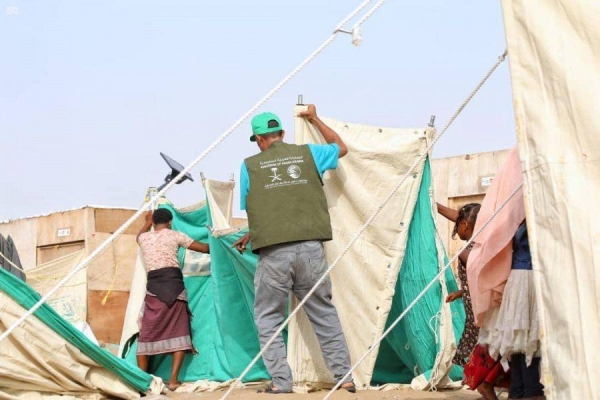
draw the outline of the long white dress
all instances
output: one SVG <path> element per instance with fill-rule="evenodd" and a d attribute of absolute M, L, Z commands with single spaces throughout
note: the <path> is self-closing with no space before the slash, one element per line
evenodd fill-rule
<path fill-rule="evenodd" d="M 533 278 L 533 273 L 526 228 L 526 224 L 522 224 L 515 235 L 513 242 L 513 265 L 504 292 L 501 305 L 498 311 L 491 331 L 486 332 L 486 341 L 489 346 L 490 355 L 495 359 L 500 357 L 504 367 L 508 370 L 508 361 L 513 354 L 520 353 L 525 354 L 528 367 L 534 357 L 539 356 L 540 340 L 539 317 Z"/>

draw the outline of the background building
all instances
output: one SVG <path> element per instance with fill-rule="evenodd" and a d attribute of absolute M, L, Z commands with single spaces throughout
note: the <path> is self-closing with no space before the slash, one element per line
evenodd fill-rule
<path fill-rule="evenodd" d="M 27 276 L 27 283 L 43 294 L 52 287 L 83 259 L 97 248 L 137 210 L 132 209 L 88 206 L 82 208 L 26 218 L 0 223 L 0 231 L 6 238 L 9 234 L 16 244 L 24 270 Z M 137 252 L 136 236 L 143 225 L 142 217 L 122 234 L 112 246 L 90 264 L 87 269 L 74 276 L 64 287 L 48 301 L 63 317 L 75 324 L 87 322 L 101 345 L 114 344 L 119 343 Z"/>

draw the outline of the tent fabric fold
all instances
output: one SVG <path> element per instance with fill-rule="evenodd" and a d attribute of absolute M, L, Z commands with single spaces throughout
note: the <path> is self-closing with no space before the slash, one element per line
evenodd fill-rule
<path fill-rule="evenodd" d="M 0 346 L 0 395 L 15 398 L 21 398 L 29 396 L 28 392 L 37 392 L 47 395 L 65 394 L 80 397 L 90 396 L 96 393 L 126 399 L 140 398 L 140 393 L 152 392 L 159 393 L 164 386 L 162 382 L 95 345 L 73 326 L 59 315 L 48 304 L 43 304 L 36 312 L 19 326 Z M 41 298 L 32 288 L 4 270 L 0 270 L 0 333 L 5 330 L 14 323 Z"/>

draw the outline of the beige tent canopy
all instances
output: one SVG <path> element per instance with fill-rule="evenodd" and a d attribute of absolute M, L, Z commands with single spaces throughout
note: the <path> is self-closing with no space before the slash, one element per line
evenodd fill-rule
<path fill-rule="evenodd" d="M 598 100 L 600 88 L 600 4 L 597 0 L 502 0 L 512 82 L 519 151 L 525 176 L 525 204 L 541 318 L 542 340 L 542 377 L 548 399 L 600 399 L 597 385 L 600 374 L 600 241 L 600 217 L 597 210 L 600 199 L 600 111 Z"/>
<path fill-rule="evenodd" d="M 151 376 L 117 358 L 99 347 L 61 317 L 49 305 L 43 305 L 36 313 L 25 320 L 0 346 L 0 397 L 11 399 L 41 399 L 59 395 L 74 398 L 99 398 L 108 396 L 126 399 L 140 398 L 140 392 L 159 393 L 165 388 L 161 380 Z M 6 331 L 7 327 L 12 326 L 40 297 L 33 289 L 4 270 L 0 270 L 0 332 Z"/>
<path fill-rule="evenodd" d="M 425 159 L 414 171 L 414 173 L 390 200 L 381 214 L 377 216 L 332 272 L 333 300 L 337 308 L 353 361 L 358 360 L 384 331 L 396 293 L 402 262 L 406 253 L 409 230 L 421 188 Z M 386 198 L 415 160 L 424 153 L 435 135 L 433 127 L 405 129 L 369 126 L 324 118 L 325 123 L 339 133 L 349 148 L 349 154 L 341 159 L 338 169 L 325 175 L 324 186 L 331 217 L 334 240 L 326 243 L 326 256 L 330 265 L 339 256 L 367 219 Z M 332 382 L 332 377 L 326 367 L 319 349 L 319 345 L 305 313 L 301 311 L 290 325 L 288 349 L 288 357 L 296 380 L 300 382 Z M 426 378 L 422 375 L 413 380 L 413 388 L 420 390 L 430 387 L 443 387 L 449 384 L 448 374 L 452 365 L 451 360 L 456 344 L 452 327 L 452 314 L 449 304 L 444 301 L 447 293 L 446 283 L 443 278 L 439 285 L 442 295 L 435 307 L 439 317 L 439 351 L 430 375 Z M 295 122 L 295 136 L 297 144 L 312 143 L 325 143 L 323 138 L 306 119 L 296 117 Z M 379 351 L 374 351 L 354 372 L 353 376 L 359 387 L 367 387 L 372 382 Z M 429 232 L 423 231 L 423 235 L 434 235 L 435 249 L 429 249 L 438 256 L 437 269 L 443 268 L 445 251 L 436 230 Z M 435 215 L 430 207 L 429 212 L 432 221 Z M 296 116 L 301 108 L 295 110 Z"/>

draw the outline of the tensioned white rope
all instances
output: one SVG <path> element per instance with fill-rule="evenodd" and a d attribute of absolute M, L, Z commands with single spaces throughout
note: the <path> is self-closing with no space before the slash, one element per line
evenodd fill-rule
<path fill-rule="evenodd" d="M 387 0 L 381 0 L 375 4 L 358 22 L 354 25 L 354 29 L 358 28 L 376 12 Z"/>
<path fill-rule="evenodd" d="M 459 256 L 489 224 L 518 192 L 522 188 L 523 184 L 522 182 L 518 187 L 515 188 L 504 202 L 500 206 L 485 222 L 473 235 L 465 244 L 462 248 L 458 250 L 456 254 L 427 285 L 422 291 L 407 307 L 398 317 L 369 348 L 367 352 L 358 360 L 346 374 L 330 391 L 323 399 L 326 400 L 331 396 L 366 358 L 393 329 L 418 302 L 426 293 L 440 278 L 445 272 Z"/>
<path fill-rule="evenodd" d="M 278 91 L 327 47 L 331 44 L 345 24 L 352 19 L 369 4 L 373 0 L 366 0 L 340 22 L 331 36 L 327 39 L 312 53 L 306 58 L 270 91 L 252 107 L 199 156 L 191 163 L 186 167 L 153 198 L 143 204 L 137 212 L 133 215 L 103 243 L 68 274 L 62 279 L 44 296 L 0 336 L 0 343 L 14 331 L 14 330 L 30 316 L 62 286 L 80 270 L 86 267 L 96 257 L 100 254 L 138 218 L 152 205 L 154 201 L 162 196 L 177 182 L 212 151 L 228 136 L 236 129 L 259 108 L 263 105 Z"/>
<path fill-rule="evenodd" d="M 221 400 L 226 399 L 236 386 L 240 384 L 242 380 L 267 349 L 289 323 L 292 319 L 316 290 L 330 274 L 332 270 L 338 263 L 387 204 L 417 166 L 428 156 L 430 151 L 437 142 L 443 135 L 461 112 L 501 63 L 506 59 L 506 49 L 496 62 L 452 116 L 448 122 L 423 153 L 411 166 L 404 175 L 400 181 L 391 191 L 375 211 L 362 226 L 357 233 L 337 257 L 312 288 L 292 312 L 288 316 L 277 330 L 266 343 L 255 357 L 242 373 L 232 384 Z"/>

